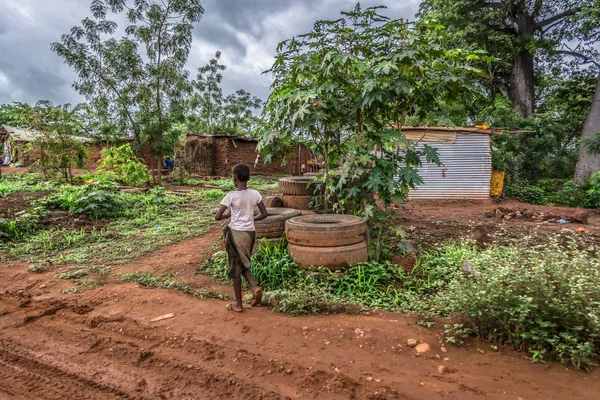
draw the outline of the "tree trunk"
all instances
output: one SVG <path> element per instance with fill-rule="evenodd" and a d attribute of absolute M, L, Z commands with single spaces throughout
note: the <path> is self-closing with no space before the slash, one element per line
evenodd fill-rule
<path fill-rule="evenodd" d="M 529 117 L 533 114 L 534 108 L 534 60 L 532 55 L 526 50 L 522 50 L 514 57 L 511 77 L 511 81 L 509 91 L 509 95 L 513 106 L 515 110 L 525 117 Z"/>
<path fill-rule="evenodd" d="M 161 186 L 162 184 L 162 173 L 163 159 L 162 152 L 160 152 L 157 162 L 157 177 L 158 185 Z"/>
<path fill-rule="evenodd" d="M 585 148 L 582 140 L 579 146 L 579 158 L 576 167 L 575 176 L 574 178 L 577 185 L 581 185 L 586 180 L 597 171 L 600 171 L 600 154 L 590 155 Z M 600 76 L 599 78 L 591 107 L 585 122 L 582 133 L 581 138 L 582 139 L 594 136 L 600 129 Z"/>

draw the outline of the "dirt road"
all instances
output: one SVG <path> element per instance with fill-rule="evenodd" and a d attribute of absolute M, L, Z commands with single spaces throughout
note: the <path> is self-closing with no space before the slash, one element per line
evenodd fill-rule
<path fill-rule="evenodd" d="M 526 399 L 600 398 L 600 374 L 571 371 L 558 364 L 536 365 L 525 359 L 524 354 L 505 349 L 495 352 L 487 344 L 475 341 L 464 347 L 449 347 L 444 353 L 438 342 L 438 332 L 417 325 L 418 317 L 382 312 L 369 315 L 342 315 L 295 318 L 271 312 L 269 308 L 256 308 L 239 315 L 226 311 L 223 300 L 201 300 L 174 290 L 144 288 L 132 283 L 124 284 L 115 283 L 79 294 L 60 294 L 70 283 L 55 279 L 53 270 L 43 274 L 30 274 L 23 264 L 0 264 L 0 399 L 99 399 L 122 398 L 145 399 L 408 399 L 469 398 Z M 144 269 L 165 273 L 165 260 L 194 286 L 229 293 L 229 289 L 196 272 L 196 268 L 206 256 L 206 250 L 217 235 L 209 235 L 170 246 L 122 268 L 120 272 Z M 421 356 L 405 344 L 408 338 L 431 345 L 431 350 Z M 150 319 L 173 312 L 175 317 L 156 322 Z M 447 370 L 440 372 L 442 364 Z"/>

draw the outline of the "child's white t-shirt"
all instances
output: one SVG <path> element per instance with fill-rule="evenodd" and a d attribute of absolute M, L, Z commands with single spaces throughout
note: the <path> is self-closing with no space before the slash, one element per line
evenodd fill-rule
<path fill-rule="evenodd" d="M 262 196 L 257 190 L 251 189 L 246 189 L 244 190 L 236 190 L 229 192 L 221 202 L 220 205 L 227 207 L 231 210 L 231 219 L 229 225 L 230 229 L 241 231 L 254 231 L 254 207 L 262 201 Z"/>

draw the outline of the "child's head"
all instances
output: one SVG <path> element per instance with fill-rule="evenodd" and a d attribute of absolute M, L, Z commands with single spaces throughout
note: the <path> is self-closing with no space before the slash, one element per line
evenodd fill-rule
<path fill-rule="evenodd" d="M 240 163 L 235 165 L 232 170 L 233 177 L 234 179 L 234 183 L 237 179 L 238 182 L 246 182 L 249 180 L 250 176 L 250 168 L 245 164 Z"/>

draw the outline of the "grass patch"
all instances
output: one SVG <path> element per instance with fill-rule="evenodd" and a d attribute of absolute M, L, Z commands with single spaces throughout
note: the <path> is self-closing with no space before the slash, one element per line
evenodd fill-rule
<path fill-rule="evenodd" d="M 105 264 L 112 265 L 122 264 L 139 257 L 162 246 L 174 243 L 183 239 L 204 235 L 210 226 L 215 223 L 212 214 L 219 201 L 205 199 L 202 191 L 196 191 L 180 196 L 168 195 L 161 189 L 155 189 L 145 194 L 118 193 L 119 201 L 127 205 L 124 213 L 100 229 L 96 228 L 89 231 L 61 229 L 56 228 L 37 231 L 33 228 L 31 233 L 6 243 L 0 243 L 0 251 L 15 256 L 21 261 L 36 263 L 49 261 L 58 265 L 77 263 Z M 58 200 L 51 195 L 44 199 L 47 206 L 68 209 L 73 189 L 67 188 Z"/>
<path fill-rule="evenodd" d="M 31 266 L 27 268 L 28 273 L 29 272 L 36 273 L 42 273 L 47 271 L 48 270 L 47 266 L 41 265 L 31 265 Z"/>
<path fill-rule="evenodd" d="M 120 281 L 124 283 L 135 282 L 145 287 L 161 289 L 173 289 L 178 290 L 201 299 L 206 299 L 211 298 L 216 299 L 229 300 L 231 297 L 227 295 L 223 295 L 217 292 L 204 290 L 195 291 L 186 283 L 176 279 L 176 274 L 172 273 L 157 275 L 151 272 L 134 272 L 132 273 L 124 274 L 120 276 Z"/>
<path fill-rule="evenodd" d="M 42 181 L 40 176 L 37 174 L 8 174 L 3 176 L 0 182 L 0 198 L 12 193 L 31 192 L 54 191 L 61 185 L 59 183 L 51 181 L 46 182 Z"/>

